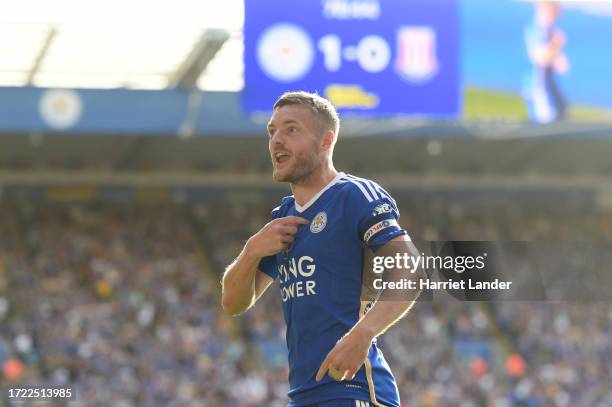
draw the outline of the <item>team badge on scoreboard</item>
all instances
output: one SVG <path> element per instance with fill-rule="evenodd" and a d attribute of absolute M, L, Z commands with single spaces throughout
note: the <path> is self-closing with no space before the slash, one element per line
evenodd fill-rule
<path fill-rule="evenodd" d="M 310 231 L 313 233 L 318 233 L 322 231 L 325 227 L 327 222 L 327 217 L 326 213 L 324 211 L 317 213 L 313 219 L 310 225 Z"/>
<path fill-rule="evenodd" d="M 397 36 L 397 57 L 395 65 L 395 69 L 399 76 L 411 83 L 424 83 L 430 81 L 437 73 L 439 69 L 439 65 L 437 56 L 436 33 L 432 28 L 425 26 L 404 26 L 399 28 Z"/>
<path fill-rule="evenodd" d="M 257 61 L 263 72 L 269 77 L 277 81 L 284 83 L 289 83 L 302 79 L 310 70 L 313 64 L 315 56 L 314 46 L 309 34 L 297 25 L 286 23 L 278 23 L 268 28 L 260 37 L 257 44 Z"/>

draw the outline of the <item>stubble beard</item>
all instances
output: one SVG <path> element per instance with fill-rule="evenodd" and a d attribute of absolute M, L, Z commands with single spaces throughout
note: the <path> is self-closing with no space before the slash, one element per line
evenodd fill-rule
<path fill-rule="evenodd" d="M 317 156 L 318 158 L 317 151 L 312 151 L 310 157 L 303 155 L 297 155 L 295 158 L 296 162 L 286 173 L 282 174 L 277 173 L 276 169 L 274 170 L 273 177 L 276 182 L 287 182 L 293 184 L 300 184 L 309 178 L 315 171 L 318 167 Z"/>

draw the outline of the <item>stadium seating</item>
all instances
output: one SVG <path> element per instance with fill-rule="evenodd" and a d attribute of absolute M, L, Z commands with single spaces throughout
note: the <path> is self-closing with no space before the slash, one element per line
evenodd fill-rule
<path fill-rule="evenodd" d="M 0 209 L 15 216 L 0 218 L 0 359 L 5 384 L 12 380 L 69 383 L 81 394 L 79 406 L 285 406 L 287 386 L 283 319 L 276 285 L 246 314 L 235 319 L 221 314 L 219 302 L 219 279 L 224 266 L 237 254 L 244 241 L 267 220 L 270 208 L 260 205 L 230 207 L 125 205 L 37 205 L 4 201 Z M 610 402 L 612 308 L 607 304 L 535 303 L 468 303 L 450 299 L 417 303 L 410 314 L 382 337 L 379 344 L 396 375 L 404 406 L 600 406 Z M 612 239 L 612 214 L 519 210 L 502 217 L 498 209 L 471 211 L 463 207 L 445 211 L 433 203 L 415 208 L 402 206 L 402 222 L 415 238 L 432 240 L 446 235 L 456 239 L 522 239 L 571 238 Z"/>

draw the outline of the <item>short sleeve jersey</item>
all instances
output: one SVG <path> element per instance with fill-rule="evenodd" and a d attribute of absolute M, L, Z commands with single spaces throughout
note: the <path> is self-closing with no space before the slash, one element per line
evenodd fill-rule
<path fill-rule="evenodd" d="M 339 339 L 353 327 L 364 313 L 363 303 L 360 299 L 363 277 L 364 249 L 366 245 L 375 250 L 396 237 L 407 233 L 398 225 L 399 211 L 393 198 L 375 182 L 341 173 L 302 207 L 291 196 L 283 198 L 281 205 L 272 211 L 272 217 L 301 216 L 311 221 L 308 225 L 300 225 L 294 241 L 286 251 L 262 259 L 258 268 L 273 278 L 278 278 L 285 322 L 287 327 L 286 336 L 289 355 L 290 407 L 307 405 L 334 399 L 345 398 L 366 400 L 375 405 L 399 407 L 399 397 L 395 379 L 377 344 L 373 341 L 366 361 L 353 380 L 338 382 L 327 376 L 317 383 L 315 376 L 323 360 Z"/>

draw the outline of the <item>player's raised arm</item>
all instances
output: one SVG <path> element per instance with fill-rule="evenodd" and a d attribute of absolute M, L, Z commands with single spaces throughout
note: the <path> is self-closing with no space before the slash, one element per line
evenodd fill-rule
<path fill-rule="evenodd" d="M 239 315 L 252 306 L 273 281 L 273 277 L 259 270 L 262 259 L 269 259 L 280 251 L 285 250 L 294 239 L 298 229 L 299 225 L 310 223 L 305 218 L 290 216 L 272 220 L 248 240 L 238 257 L 227 267 L 222 280 L 222 306 L 225 311 L 233 315 Z"/>

